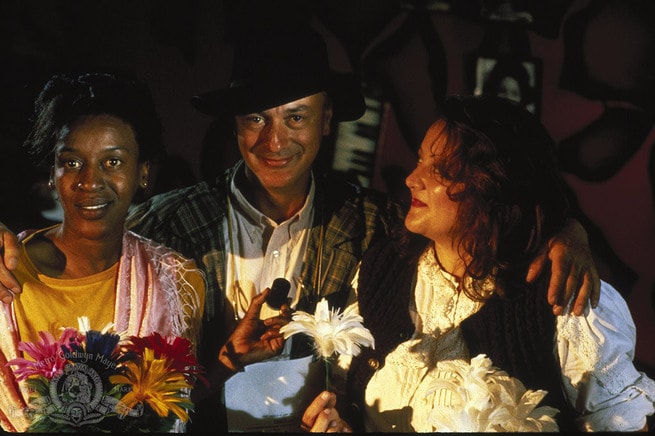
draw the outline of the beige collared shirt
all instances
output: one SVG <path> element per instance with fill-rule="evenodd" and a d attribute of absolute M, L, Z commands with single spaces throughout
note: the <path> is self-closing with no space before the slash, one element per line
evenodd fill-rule
<path fill-rule="evenodd" d="M 227 216 L 225 240 L 227 250 L 226 285 L 226 295 L 229 303 L 234 307 L 239 318 L 243 317 L 253 297 L 272 285 L 275 278 L 284 277 L 290 282 L 291 307 L 295 307 L 299 297 L 297 290 L 314 214 L 313 202 L 315 193 L 315 184 L 312 176 L 308 195 L 303 206 L 294 216 L 279 224 L 262 213 L 249 203 L 237 187 L 233 178 L 230 183 L 229 212 Z M 227 380 L 224 389 L 229 431 L 291 431 L 296 428 L 304 409 L 306 401 L 317 393 L 304 392 L 307 386 L 320 386 L 322 378 L 318 374 L 319 362 L 308 356 L 304 358 L 290 359 L 290 347 L 293 338 L 289 338 L 281 353 L 276 357 L 246 366 L 244 370 L 235 374 Z M 259 318 L 265 319 L 279 314 L 279 310 L 275 310 L 264 304 Z"/>
<path fill-rule="evenodd" d="M 279 224 L 262 213 L 247 200 L 237 187 L 233 178 L 230 183 L 230 210 L 227 217 L 225 241 L 227 254 L 226 281 L 226 296 L 232 307 L 237 309 L 239 318 L 243 317 L 253 297 L 262 292 L 264 288 L 270 287 L 276 278 L 286 278 L 291 284 L 289 295 L 292 302 L 291 307 L 295 307 L 299 294 L 296 290 L 299 281 L 314 213 L 313 201 L 315 193 L 315 184 L 312 176 L 308 195 L 303 206 L 294 216 Z M 261 314 L 262 319 L 277 315 L 279 312 L 264 305 Z M 235 173 L 242 170 L 240 167 Z"/>

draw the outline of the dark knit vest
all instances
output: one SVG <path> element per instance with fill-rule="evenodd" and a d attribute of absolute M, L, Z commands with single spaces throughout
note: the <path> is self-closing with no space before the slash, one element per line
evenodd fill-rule
<path fill-rule="evenodd" d="M 518 298 L 510 300 L 494 296 L 486 302 L 482 309 L 462 322 L 461 328 L 472 358 L 482 352 L 492 360 L 493 364 L 520 380 L 529 389 L 544 389 L 549 393 L 538 406 L 548 405 L 561 410 L 556 418 L 561 431 L 575 431 L 574 419 L 575 413 L 568 404 L 561 386 L 561 369 L 553 353 L 556 321 L 546 298 L 546 283 L 542 282 L 524 291 Z M 364 257 L 360 272 L 358 292 L 359 307 L 366 326 L 375 337 L 375 349 L 365 348 L 352 362 L 350 376 L 350 386 L 351 409 L 343 411 L 361 427 L 362 422 L 365 387 L 375 371 L 384 365 L 385 357 L 399 344 L 410 338 L 415 329 L 408 310 L 417 268 L 417 262 L 410 263 L 400 260 L 396 244 L 387 242 L 370 248 Z"/>

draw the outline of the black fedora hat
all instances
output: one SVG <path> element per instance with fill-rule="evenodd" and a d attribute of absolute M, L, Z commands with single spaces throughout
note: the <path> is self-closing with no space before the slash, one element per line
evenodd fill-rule
<path fill-rule="evenodd" d="M 303 27 L 289 30 L 279 30 L 263 29 L 237 38 L 234 55 L 231 79 L 229 87 L 208 92 L 194 96 L 191 101 L 194 107 L 204 113 L 217 116 L 245 114 L 267 109 L 323 91 L 327 91 L 333 102 L 333 118 L 337 121 L 347 121 L 359 119 L 365 113 L 365 104 L 359 80 L 352 74 L 335 72 L 330 69 L 327 48 L 322 36 L 315 30 Z"/>

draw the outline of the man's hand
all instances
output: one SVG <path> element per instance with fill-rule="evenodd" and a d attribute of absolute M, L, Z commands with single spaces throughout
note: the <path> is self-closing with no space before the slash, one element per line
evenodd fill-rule
<path fill-rule="evenodd" d="M 282 306 L 280 316 L 259 320 L 261 308 L 265 301 L 270 289 L 266 288 L 262 293 L 254 297 L 243 319 L 239 322 L 226 343 L 220 350 L 219 359 L 225 366 L 233 370 L 237 370 L 244 365 L 264 360 L 280 353 L 284 345 L 285 340 L 279 329 L 290 321 L 291 311 L 287 305 Z"/>
<path fill-rule="evenodd" d="M 12 272 L 18 265 L 19 253 L 19 243 L 16 235 L 7 228 L 4 224 L 0 223 L 0 254 L 2 257 L 2 262 L 0 262 L 0 300 L 8 304 L 12 302 L 14 295 L 21 292 L 21 288 L 18 282 Z"/>
<path fill-rule="evenodd" d="M 318 395 L 308 407 L 302 417 L 301 429 L 310 432 L 353 432 L 348 424 L 340 418 L 339 414 L 335 407 L 337 402 L 335 393 L 324 391 Z"/>
<path fill-rule="evenodd" d="M 588 299 L 594 309 L 598 304 L 600 293 L 600 280 L 593 259 L 585 230 L 579 222 L 570 219 L 564 229 L 548 242 L 548 253 L 543 253 L 533 261 L 529 269 L 526 279 L 530 282 L 538 277 L 546 262 L 546 256 L 551 260 L 552 268 L 548 292 L 548 301 L 553 307 L 553 314 L 561 315 L 571 298 L 575 296 L 573 311 L 575 315 L 582 315 Z"/>

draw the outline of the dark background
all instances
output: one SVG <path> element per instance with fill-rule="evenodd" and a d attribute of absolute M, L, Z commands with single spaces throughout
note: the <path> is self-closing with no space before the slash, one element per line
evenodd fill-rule
<path fill-rule="evenodd" d="M 448 93 L 472 93 L 475 85 L 474 64 L 478 56 L 510 60 L 532 60 L 538 69 L 538 84 L 526 96 L 556 140 L 562 168 L 579 202 L 579 218 L 587 227 L 602 277 L 622 292 L 628 302 L 638 329 L 637 362 L 653 376 L 655 365 L 655 243 L 654 170 L 655 68 L 654 43 L 655 3 L 651 0 L 535 0 L 515 1 L 469 0 L 446 1 L 398 0 L 229 1 L 191 0 L 166 2 L 133 0 L 57 1 L 7 0 L 0 2 L 0 110 L 0 194 L 3 204 L 0 220 L 16 230 L 44 225 L 52 221 L 43 214 L 54 206 L 44 187 L 48 177 L 33 170 L 19 151 L 35 95 L 52 73 L 95 70 L 133 72 L 150 86 L 164 126 L 169 159 L 161 163 L 148 195 L 213 177 L 232 162 L 238 152 L 229 144 L 231 133 L 209 117 L 194 110 L 188 100 L 193 94 L 228 85 L 232 50 L 229 44 L 236 38 L 247 38 L 248 30 L 261 25 L 292 26 L 299 21 L 308 21 L 326 37 L 334 69 L 358 73 L 365 87 L 369 110 L 362 120 L 342 126 L 325 149 L 323 165 L 337 167 L 363 183 L 405 200 L 404 179 L 415 163 L 415 151 L 435 115 L 434 102 Z M 357 138 L 370 148 L 348 156 Z M 339 151 L 349 157 L 333 163 Z"/>

